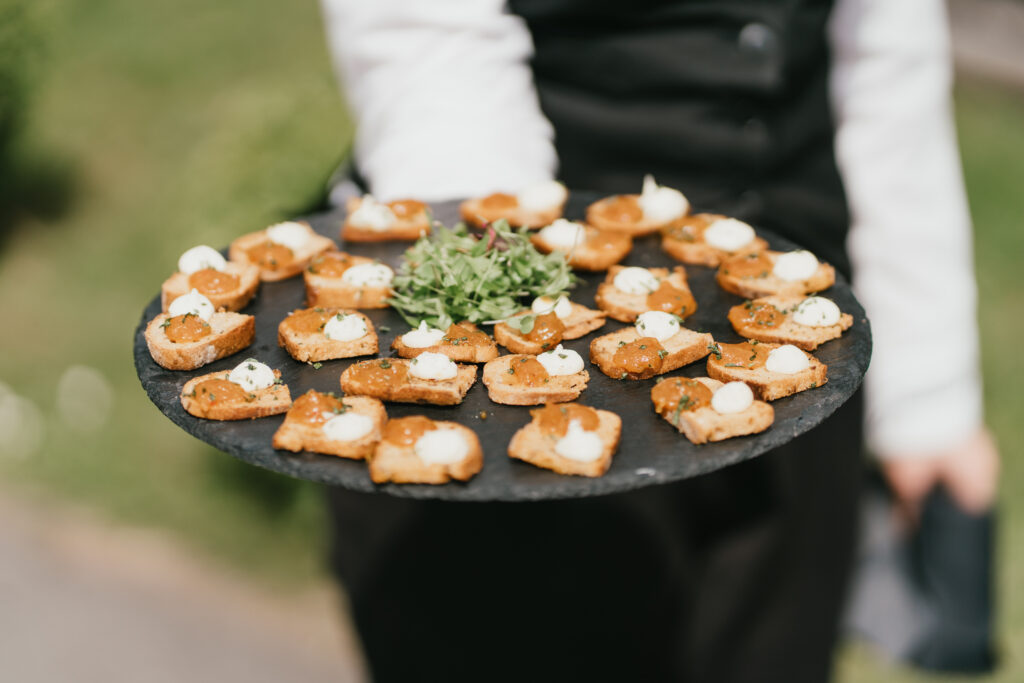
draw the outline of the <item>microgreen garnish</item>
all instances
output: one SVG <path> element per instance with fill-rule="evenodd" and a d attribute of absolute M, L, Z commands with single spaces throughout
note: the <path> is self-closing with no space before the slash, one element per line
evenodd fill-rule
<path fill-rule="evenodd" d="M 514 316 L 506 320 L 506 324 L 525 335 L 530 333 L 533 329 L 536 321 L 536 315 L 530 314 L 525 314 L 527 315 Z"/>
<path fill-rule="evenodd" d="M 490 320 L 508 320 L 522 309 L 523 299 L 543 296 L 556 296 L 574 286 L 576 279 L 564 258 L 558 254 L 543 255 L 530 243 L 528 230 L 512 230 L 505 220 L 491 223 L 487 237 L 481 238 L 471 235 L 464 224 L 452 228 L 438 227 L 432 236 L 423 236 L 403 255 L 403 262 L 393 281 L 394 294 L 388 301 L 408 323 L 425 319 L 430 325 L 445 329 L 455 320 L 479 323 Z"/>

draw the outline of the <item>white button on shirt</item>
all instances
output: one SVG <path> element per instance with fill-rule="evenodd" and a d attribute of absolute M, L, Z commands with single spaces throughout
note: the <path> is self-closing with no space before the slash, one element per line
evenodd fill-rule
<path fill-rule="evenodd" d="M 939 0 L 838 0 L 829 29 L 833 55 L 831 94 L 837 124 L 836 153 L 853 217 L 848 246 L 854 269 L 855 290 L 871 319 L 875 350 L 866 383 L 868 446 L 881 455 L 934 450 L 967 438 L 981 423 L 981 398 L 970 228 L 951 113 L 951 63 L 944 3 Z M 375 195 L 385 201 L 406 196 L 436 200 L 516 191 L 532 183 L 554 178 L 557 163 L 552 127 L 541 113 L 528 62 L 532 52 L 532 39 L 523 20 L 506 13 L 503 0 L 409 2 L 404 0 L 322 0 L 335 65 L 358 123 L 354 150 L 359 167 Z M 777 39 L 769 27 L 751 23 L 737 37 L 743 51 L 772 50 Z"/>

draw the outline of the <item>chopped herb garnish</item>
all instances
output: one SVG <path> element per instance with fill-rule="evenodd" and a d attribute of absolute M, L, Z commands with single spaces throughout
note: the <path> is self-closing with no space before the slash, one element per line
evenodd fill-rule
<path fill-rule="evenodd" d="M 720 347 L 717 343 L 709 343 L 707 346 L 708 351 L 715 356 L 716 360 L 722 360 L 722 355 Z"/>
<path fill-rule="evenodd" d="M 659 358 L 663 359 L 668 355 L 668 351 L 664 349 L 659 349 L 658 354 Z"/>
<path fill-rule="evenodd" d="M 390 327 L 386 325 L 383 325 L 379 327 L 379 329 L 380 333 L 385 334 L 389 333 L 391 331 Z"/>
<path fill-rule="evenodd" d="M 386 358 L 379 363 L 379 367 L 383 369 L 390 369 L 392 366 L 390 362 Z"/>
<path fill-rule="evenodd" d="M 689 408 L 691 401 L 690 395 L 684 394 L 680 396 L 680 397 L 672 417 L 672 424 L 678 427 L 679 426 L 681 413 Z"/>

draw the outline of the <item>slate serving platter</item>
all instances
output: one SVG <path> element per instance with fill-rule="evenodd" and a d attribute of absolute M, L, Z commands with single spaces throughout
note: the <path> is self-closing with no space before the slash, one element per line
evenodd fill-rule
<path fill-rule="evenodd" d="M 294 399 L 310 389 L 340 392 L 339 376 L 355 359 L 325 361 L 320 369 L 294 360 L 277 344 L 277 325 L 291 310 L 305 306 L 302 276 L 275 283 L 262 283 L 258 295 L 243 312 L 256 315 L 256 334 L 252 347 L 192 372 L 168 371 L 153 363 L 142 335 L 147 322 L 160 312 L 160 296 L 156 296 L 145 309 L 135 332 L 134 353 L 138 376 L 150 399 L 168 418 L 192 435 L 248 463 L 294 477 L 356 490 L 404 497 L 472 501 L 526 501 L 598 496 L 697 476 L 758 456 L 817 426 L 853 395 L 863 379 L 871 354 L 870 328 L 863 309 L 842 277 L 825 293 L 856 320 L 841 339 L 826 343 L 813 353 L 829 367 L 827 385 L 773 402 L 776 423 L 765 433 L 696 447 L 654 412 L 649 396 L 655 381 L 618 381 L 607 377 L 588 361 L 590 340 L 625 325 L 611 320 L 600 330 L 563 345 L 579 352 L 586 362 L 591 381 L 579 400 L 593 407 L 616 411 L 623 420 L 622 439 L 609 471 L 601 478 L 562 476 L 507 457 L 507 445 L 515 431 L 530 421 L 529 408 L 493 404 L 479 378 L 460 406 L 386 404 L 389 417 L 423 414 L 433 419 L 458 421 L 474 430 L 481 441 L 485 460 L 483 470 L 468 482 L 437 485 L 372 484 L 365 463 L 317 454 L 275 451 L 270 438 L 283 420 L 283 415 L 249 421 L 223 422 L 198 419 L 184 412 L 179 399 L 183 384 L 192 377 L 229 368 L 252 356 L 279 370 Z M 699 310 L 685 322 L 687 327 L 712 333 L 716 341 L 741 341 L 726 319 L 727 309 L 743 300 L 722 290 L 714 281 L 714 268 L 685 266 Z M 639 239 L 623 265 L 672 267 L 677 263 L 661 251 L 657 235 Z M 396 312 L 388 310 L 365 311 L 379 331 L 381 355 L 391 355 L 390 342 L 409 328 Z M 397 269 L 407 243 L 350 244 L 349 252 L 377 258 Z M 306 218 L 315 230 L 338 241 L 343 212 L 330 212 Z M 594 308 L 594 293 L 604 274 L 583 274 L 571 297 L 575 301 Z M 571 197 L 566 209 L 566 217 L 581 219 L 586 206 L 597 196 L 579 193 Z M 435 218 L 448 226 L 458 221 L 457 202 L 433 205 Z M 765 230 L 757 229 L 775 250 L 790 250 L 797 246 Z M 707 374 L 703 359 L 667 376 L 699 376 Z"/>

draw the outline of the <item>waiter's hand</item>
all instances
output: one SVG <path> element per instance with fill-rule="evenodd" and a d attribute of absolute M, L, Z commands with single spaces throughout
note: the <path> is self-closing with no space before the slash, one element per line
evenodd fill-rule
<path fill-rule="evenodd" d="M 922 502 L 935 485 L 942 483 L 961 509 L 968 513 L 981 514 L 991 508 L 996 496 L 999 467 L 999 456 L 995 442 L 987 429 L 981 428 L 963 443 L 933 453 L 895 454 L 882 459 L 882 470 L 902 511 L 911 521 L 916 520 Z"/>

